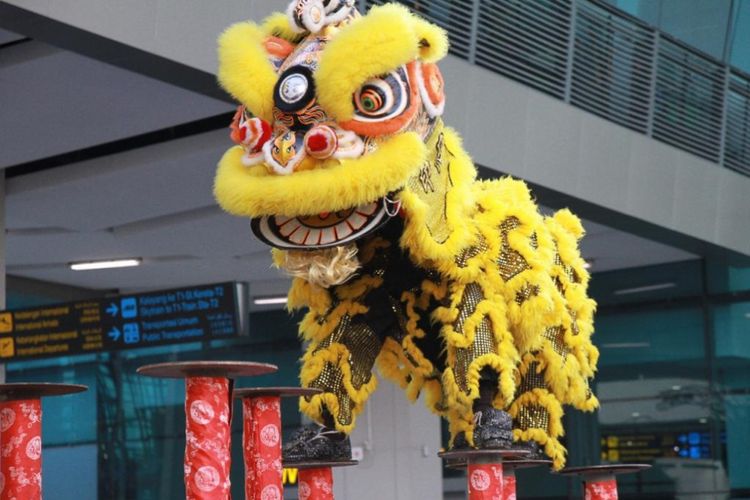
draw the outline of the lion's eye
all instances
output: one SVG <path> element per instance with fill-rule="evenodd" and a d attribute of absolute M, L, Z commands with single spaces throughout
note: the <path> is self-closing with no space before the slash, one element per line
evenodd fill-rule
<path fill-rule="evenodd" d="M 370 115 L 379 112 L 387 101 L 388 95 L 383 90 L 376 87 L 365 87 L 356 95 L 357 103 L 357 107 L 363 114 Z"/>
<path fill-rule="evenodd" d="M 353 99 L 355 111 L 355 120 L 369 122 L 377 122 L 391 119 L 402 113 L 407 107 L 409 103 L 409 95 L 407 91 L 405 74 L 399 71 L 395 71 L 379 78 L 374 78 L 368 81 L 354 94 Z"/>

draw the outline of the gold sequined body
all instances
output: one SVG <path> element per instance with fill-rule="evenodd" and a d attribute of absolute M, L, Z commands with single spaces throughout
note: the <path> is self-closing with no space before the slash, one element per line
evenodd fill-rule
<path fill-rule="evenodd" d="M 290 292 L 290 305 L 311 308 L 301 325 L 302 336 L 309 341 L 301 373 L 302 385 L 324 389 L 324 394 L 301 400 L 301 410 L 318 420 L 329 414 L 339 429 L 348 432 L 376 384 L 373 367 L 401 386 L 412 401 L 422 394 L 429 409 L 447 418 L 453 437 L 462 432 L 472 444 L 473 404 L 479 394 L 479 379 L 489 375 L 498 382 L 494 406 L 509 412 L 514 420 L 514 438 L 520 441 L 535 440 L 560 468 L 566 453 L 559 440 L 562 434 L 562 406 L 567 403 L 585 411 L 598 406 L 588 384 L 595 370 L 598 353 L 590 341 L 595 304 L 586 295 L 588 276 L 576 245 L 583 232 L 577 219 L 565 210 L 546 218 L 539 213 L 524 184 L 511 179 L 483 182 L 473 181 L 473 167 L 449 129 L 439 130 L 429 143 L 434 152 L 400 195 L 405 217 L 398 234 L 378 234 L 358 242 L 362 270 L 349 282 L 326 290 L 297 278 Z"/>

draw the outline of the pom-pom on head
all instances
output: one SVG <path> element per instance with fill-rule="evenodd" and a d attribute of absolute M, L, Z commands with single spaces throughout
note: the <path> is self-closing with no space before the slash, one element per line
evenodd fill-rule
<path fill-rule="evenodd" d="M 294 30 L 301 33 L 308 32 L 312 34 L 316 34 L 328 25 L 334 25 L 353 15 L 355 8 L 355 0 L 296 0 L 291 2 L 287 10 L 290 23 Z"/>

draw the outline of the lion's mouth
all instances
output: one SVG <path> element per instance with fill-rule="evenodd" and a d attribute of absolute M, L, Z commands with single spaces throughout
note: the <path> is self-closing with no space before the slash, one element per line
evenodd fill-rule
<path fill-rule="evenodd" d="M 268 245 L 283 249 L 319 249 L 337 246 L 352 242 L 376 230 L 399 212 L 400 201 L 393 201 L 393 196 L 386 196 L 376 201 L 355 207 L 334 212 L 324 212 L 316 215 L 292 217 L 271 215 L 252 219 L 251 226 L 254 234 Z"/>

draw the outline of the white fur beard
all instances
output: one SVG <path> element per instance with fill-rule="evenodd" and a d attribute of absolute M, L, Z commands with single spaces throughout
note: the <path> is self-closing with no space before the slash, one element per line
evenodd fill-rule
<path fill-rule="evenodd" d="M 284 252 L 284 257 L 279 267 L 291 276 L 301 278 L 313 284 L 326 288 L 344 283 L 352 277 L 360 267 L 360 263 L 357 257 L 358 249 L 355 243 L 319 250 L 303 250 L 299 251 L 289 250 Z"/>

